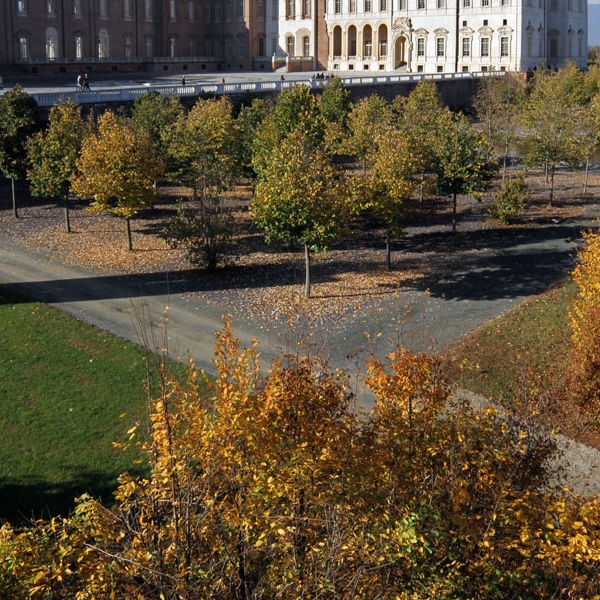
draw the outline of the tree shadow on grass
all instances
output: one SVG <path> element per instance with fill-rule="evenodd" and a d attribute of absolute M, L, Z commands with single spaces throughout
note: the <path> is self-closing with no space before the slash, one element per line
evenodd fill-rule
<path fill-rule="evenodd" d="M 117 487 L 117 480 L 118 474 L 96 471 L 77 471 L 70 473 L 62 482 L 49 482 L 40 477 L 32 477 L 24 482 L 16 482 L 6 478 L 0 479 L 0 520 L 5 520 L 16 526 L 22 526 L 41 518 L 46 519 L 59 516 L 65 517 L 72 513 L 76 504 L 75 499 L 86 493 L 101 500 L 104 505 L 112 504 L 113 494 Z M 143 475 L 142 470 L 128 470 L 134 475 Z"/>

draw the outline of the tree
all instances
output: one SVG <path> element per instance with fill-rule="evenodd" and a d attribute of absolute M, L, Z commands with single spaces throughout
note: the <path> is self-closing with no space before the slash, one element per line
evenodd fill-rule
<path fill-rule="evenodd" d="M 254 98 L 250 105 L 243 105 L 240 110 L 237 117 L 237 124 L 240 133 L 241 147 L 241 163 L 245 171 L 253 174 L 252 167 L 252 158 L 254 143 L 258 129 L 267 117 L 272 109 L 271 104 L 266 100 L 259 98 Z"/>
<path fill-rule="evenodd" d="M 464 116 L 447 111 L 435 143 L 433 161 L 433 168 L 437 178 L 437 186 L 440 193 L 452 196 L 453 207 L 452 220 L 452 231 L 456 232 L 457 194 L 468 195 L 477 199 L 489 186 L 492 179 L 498 168 L 498 164 L 491 147 L 484 135 Z"/>
<path fill-rule="evenodd" d="M 555 73 L 549 73 L 545 71 L 538 71 L 533 82 L 533 87 L 522 113 L 522 122 L 525 129 L 525 139 L 528 149 L 525 156 L 526 164 L 533 166 L 544 166 L 550 181 L 549 200 L 549 206 L 553 204 L 554 190 L 554 180 L 556 167 L 560 161 L 572 162 L 576 160 L 575 146 L 577 123 L 575 106 L 567 101 L 559 75 Z"/>
<path fill-rule="evenodd" d="M 171 96 L 166 98 L 155 92 L 150 93 L 141 95 L 134 101 L 131 113 L 131 119 L 136 125 L 147 132 L 150 137 L 156 153 L 166 165 L 167 158 L 164 144 L 162 142 L 162 137 L 163 133 L 173 126 L 184 113 L 184 109 L 178 96 Z M 166 169 L 170 170 L 167 164 Z"/>
<path fill-rule="evenodd" d="M 305 268 L 306 274 L 305 297 L 309 299 L 311 287 L 310 251 L 323 252 L 341 236 L 346 226 L 349 205 L 344 184 L 323 147 L 314 146 L 306 133 L 296 130 L 281 141 L 278 147 L 271 153 L 269 162 L 261 170 L 250 206 L 251 219 L 265 232 L 266 242 L 271 243 L 277 241 L 303 244 L 305 252 Z"/>
<path fill-rule="evenodd" d="M 347 122 L 351 104 L 351 95 L 349 91 L 345 89 L 342 81 L 339 77 L 335 77 L 327 82 L 322 94 L 319 99 L 319 107 L 326 124 L 326 143 L 332 152 L 336 152 L 341 151 L 344 141 L 348 133 Z"/>
<path fill-rule="evenodd" d="M 177 215 L 167 223 L 164 234 L 167 240 L 173 246 L 183 243 L 189 246 L 188 255 L 192 261 L 213 270 L 223 258 L 234 229 L 231 207 L 226 203 L 224 192 L 232 188 L 241 174 L 239 127 L 233 116 L 231 105 L 227 99 L 200 99 L 188 114 L 181 115 L 172 127 L 162 133 L 169 159 L 173 167 L 170 177 L 192 189 L 192 199 L 180 204 Z"/>
<path fill-rule="evenodd" d="M 25 179 L 27 172 L 27 160 L 26 141 L 38 128 L 38 109 L 36 101 L 17 85 L 4 94 L 0 96 L 0 170 L 7 178 L 11 179 L 13 210 L 15 218 L 19 218 L 16 200 L 15 185 L 15 180 Z"/>
<path fill-rule="evenodd" d="M 128 249 L 133 250 L 130 220 L 139 210 L 151 205 L 155 197 L 154 183 L 162 171 L 163 166 L 156 155 L 149 135 L 137 127 L 129 120 L 116 115 L 108 110 L 98 119 L 98 131 L 89 135 L 85 140 L 77 165 L 77 171 L 72 180 L 72 191 L 80 197 L 92 199 L 91 210 L 98 213 L 111 212 L 126 219 Z"/>
<path fill-rule="evenodd" d="M 65 211 L 65 226 L 67 233 L 71 232 L 69 209 L 69 198 L 71 187 L 71 181 L 76 172 L 76 163 L 81 151 L 83 140 L 90 132 L 90 124 L 85 122 L 81 115 L 81 107 L 70 100 L 55 106 L 50 110 L 48 126 L 45 132 L 39 132 L 28 140 L 27 147 L 29 166 L 27 174 L 34 195 L 52 198 L 64 197 Z"/>
<path fill-rule="evenodd" d="M 585 164 L 584 170 L 585 172 L 584 176 L 583 195 L 587 194 L 588 178 L 590 162 L 593 155 L 600 147 L 600 92 L 597 94 L 588 105 L 577 108 L 574 116 L 577 122 L 575 136 L 576 138 L 575 142 L 576 154 Z"/>
<path fill-rule="evenodd" d="M 372 149 L 374 141 L 380 133 L 388 130 L 392 120 L 392 110 L 388 103 L 382 98 L 376 95 L 371 95 L 352 104 L 347 120 L 347 125 L 349 133 L 343 147 L 344 151 L 360 160 L 362 164 L 363 174 L 366 174 L 367 166 L 367 158 Z"/>
<path fill-rule="evenodd" d="M 503 74 L 484 78 L 480 84 L 474 104 L 477 117 L 483 126 L 483 130 L 492 146 L 499 148 L 503 157 L 503 181 L 506 177 L 508 160 L 510 148 L 516 137 L 519 130 L 518 114 L 524 98 L 525 90 L 524 84 L 513 73 L 503 73 Z"/>
<path fill-rule="evenodd" d="M 393 127 L 387 132 L 381 134 L 374 142 L 371 150 L 367 156 L 368 161 L 372 165 L 367 186 L 369 199 L 364 207 L 369 209 L 386 224 L 386 267 L 391 270 L 391 237 L 400 234 L 404 205 L 405 201 L 409 199 L 418 183 L 414 176 L 424 171 L 426 158 L 419 141 L 400 129 Z"/>

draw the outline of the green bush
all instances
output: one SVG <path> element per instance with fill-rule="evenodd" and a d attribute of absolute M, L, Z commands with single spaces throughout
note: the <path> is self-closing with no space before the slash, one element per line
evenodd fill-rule
<path fill-rule="evenodd" d="M 514 178 L 510 178 L 505 181 L 497 193 L 488 210 L 488 214 L 494 218 L 504 223 L 510 222 L 511 218 L 521 213 L 527 206 L 529 202 L 529 190 L 523 175 L 521 174 Z"/>

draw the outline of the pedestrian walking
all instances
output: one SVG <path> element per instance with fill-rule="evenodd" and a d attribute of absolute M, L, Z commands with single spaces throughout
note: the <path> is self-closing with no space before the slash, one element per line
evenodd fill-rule
<path fill-rule="evenodd" d="M 85 73 L 84 78 L 84 88 L 85 90 L 89 90 L 90 89 L 89 84 L 89 80 L 88 75 L 89 74 Z"/>
<path fill-rule="evenodd" d="M 81 74 L 80 74 L 77 76 L 76 91 L 81 91 L 83 88 L 83 78 Z"/>

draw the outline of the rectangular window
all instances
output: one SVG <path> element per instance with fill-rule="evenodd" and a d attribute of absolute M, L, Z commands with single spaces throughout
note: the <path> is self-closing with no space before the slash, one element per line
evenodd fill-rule
<path fill-rule="evenodd" d="M 489 57 L 490 47 L 490 39 L 487 37 L 485 37 L 481 39 L 481 57 Z"/>
<path fill-rule="evenodd" d="M 349 5 L 350 13 L 356 13 L 357 11 L 357 0 L 350 0 Z"/>
<path fill-rule="evenodd" d="M 53 16 L 56 14 L 56 0 L 47 0 L 47 14 Z"/>
<path fill-rule="evenodd" d="M 419 37 L 421 38 L 417 38 L 417 56 L 420 57 L 424 57 L 425 55 L 425 38 Z"/>
<path fill-rule="evenodd" d="M 74 17 L 79 18 L 81 18 L 83 15 L 82 0 L 74 0 L 73 3 L 73 13 Z"/>
<path fill-rule="evenodd" d="M 387 40 L 380 42 L 379 53 L 381 58 L 387 57 Z"/>
<path fill-rule="evenodd" d="M 83 53 L 84 43 L 83 36 L 79 35 L 75 35 L 75 56 L 76 60 L 83 60 Z"/>
<path fill-rule="evenodd" d="M 211 22 L 211 6 L 209 2 L 205 2 L 204 7 L 204 19 L 207 23 Z"/>
<path fill-rule="evenodd" d="M 463 0 L 463 7 L 467 8 L 470 7 L 471 7 L 471 0 Z"/>
<path fill-rule="evenodd" d="M 418 0 L 417 4 L 417 8 L 420 9 L 425 9 L 426 7 L 426 0 Z"/>
<path fill-rule="evenodd" d="M 145 21 L 150 22 L 153 20 L 153 0 L 144 0 L 144 15 Z M 152 57 L 152 55 L 147 55 L 147 57 Z"/>
<path fill-rule="evenodd" d="M 303 17 L 305 18 L 310 17 L 311 11 L 311 0 L 304 0 L 303 3 Z"/>
<path fill-rule="evenodd" d="M 387 11 L 387 0 L 380 0 L 380 11 L 383 12 Z"/>
<path fill-rule="evenodd" d="M 24 60 L 25 59 L 29 59 L 29 53 L 28 38 L 24 36 L 18 37 L 19 54 L 19 58 Z"/>
<path fill-rule="evenodd" d="M 509 38 L 505 36 L 504 36 L 500 38 L 500 48 L 501 52 L 500 53 L 502 57 L 506 57 L 509 56 Z"/>
<path fill-rule="evenodd" d="M 194 22 L 195 20 L 195 8 L 193 0 L 189 0 L 188 5 L 188 21 L 190 22 Z M 194 56 L 191 53 L 190 56 Z"/>
<path fill-rule="evenodd" d="M 437 0 L 437 7 L 438 9 L 442 9 L 446 7 L 446 1 L 444 0 Z"/>
<path fill-rule="evenodd" d="M 17 0 L 17 12 L 19 16 L 23 16 L 27 14 L 27 1 L 25 0 Z"/>
<path fill-rule="evenodd" d="M 489 7 L 490 5 L 490 0 L 481 0 L 481 6 L 484 7 Z"/>
<path fill-rule="evenodd" d="M 403 11 L 407 10 L 407 0 L 398 0 L 398 9 Z"/>
<path fill-rule="evenodd" d="M 170 0 L 169 10 L 169 14 L 171 22 L 175 22 L 177 17 L 176 12 L 176 4 L 175 0 Z"/>
<path fill-rule="evenodd" d="M 225 15 L 226 21 L 231 22 L 232 18 L 232 0 L 226 0 L 225 7 Z"/>
<path fill-rule="evenodd" d="M 244 0 L 238 0 L 238 20 L 243 22 L 244 18 Z"/>
<path fill-rule="evenodd" d="M 271 53 L 273 56 L 277 55 L 278 47 L 278 39 L 275 35 L 271 40 Z"/>
<path fill-rule="evenodd" d="M 443 38 L 437 38 L 436 41 L 436 56 L 439 57 L 444 57 L 445 53 L 445 39 Z"/>
<path fill-rule="evenodd" d="M 342 0 L 335 0 L 334 10 L 335 14 L 341 14 L 342 2 Z"/>
<path fill-rule="evenodd" d="M 217 23 L 221 22 L 222 18 L 222 5 L 220 2 L 216 2 L 214 6 L 214 21 Z"/>
<path fill-rule="evenodd" d="M 372 10 L 372 0 L 365 0 L 365 5 L 364 3 L 365 8 L 365 12 L 370 13 Z"/>
<path fill-rule="evenodd" d="M 310 55 L 310 38 L 306 35 L 303 39 L 303 56 L 305 57 L 309 57 Z"/>
<path fill-rule="evenodd" d="M 99 0 L 99 15 L 101 19 L 107 19 L 108 17 L 108 0 Z"/>
<path fill-rule="evenodd" d="M 124 39 L 124 56 L 127 60 L 132 58 L 132 40 L 131 36 L 125 36 Z"/>
<path fill-rule="evenodd" d="M 133 13 L 132 0 L 124 0 L 123 5 L 123 14 L 124 20 L 129 21 L 133 20 Z"/>
<path fill-rule="evenodd" d="M 465 57 L 470 57 L 471 51 L 471 39 L 469 38 L 463 38 L 462 41 L 462 56 Z"/>
<path fill-rule="evenodd" d="M 146 58 L 153 58 L 153 40 L 150 36 L 145 39 L 145 46 Z"/>

